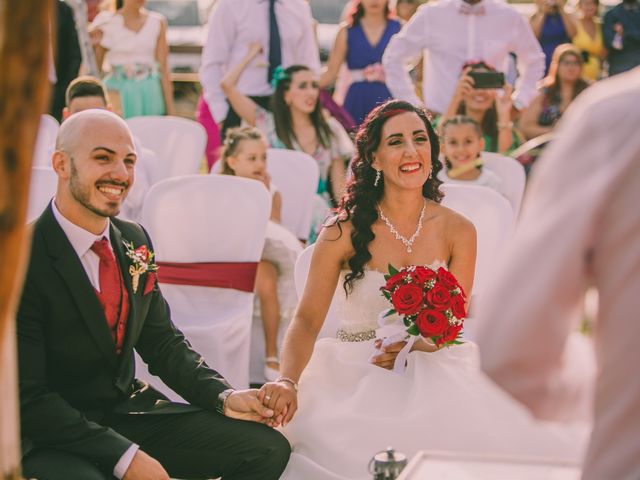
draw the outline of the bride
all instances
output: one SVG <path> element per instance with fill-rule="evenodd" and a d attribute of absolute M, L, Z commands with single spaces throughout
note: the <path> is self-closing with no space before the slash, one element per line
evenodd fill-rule
<path fill-rule="evenodd" d="M 279 380 L 263 385 L 258 398 L 275 411 L 294 450 L 283 478 L 293 480 L 370 479 L 366 466 L 373 455 L 389 446 L 410 456 L 423 449 L 459 452 L 535 456 L 581 461 L 587 432 L 583 425 L 569 427 L 537 422 L 520 406 L 479 371 L 476 346 L 470 343 L 439 350 L 422 339 L 414 343 L 403 375 L 390 371 L 405 341 L 384 345 L 376 334 L 380 312 L 390 306 L 379 291 L 389 264 L 398 268 L 413 265 L 443 266 L 451 270 L 470 299 L 476 254 L 476 230 L 466 218 L 439 204 L 442 197 L 437 176 L 440 169 L 438 139 L 425 113 L 407 102 L 392 100 L 374 109 L 361 128 L 356 139 L 358 155 L 352 166 L 353 175 L 334 223 L 323 230 L 315 247 L 305 290 L 284 340 Z M 315 341 L 336 291 L 335 306 L 342 322 L 336 338 Z"/>

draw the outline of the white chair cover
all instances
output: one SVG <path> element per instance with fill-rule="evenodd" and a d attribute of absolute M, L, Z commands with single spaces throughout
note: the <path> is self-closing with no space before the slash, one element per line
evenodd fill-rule
<path fill-rule="evenodd" d="M 153 186 L 148 193 L 142 212 L 143 222 L 153 240 L 157 260 L 169 262 L 255 262 L 260 261 L 271 204 L 269 194 L 261 182 L 229 176 L 192 175 L 165 180 Z M 173 322 L 185 335 L 195 350 L 201 354 L 210 367 L 221 373 L 235 388 L 249 388 L 249 372 L 250 337 L 254 294 L 230 289 L 208 287 L 161 284 L 161 289 L 171 309 Z M 137 358 L 138 378 L 148 381 L 174 400 L 180 398 L 157 379 L 149 374 L 145 365 Z"/>
<path fill-rule="evenodd" d="M 311 156 L 305 153 L 291 150 L 279 149 L 269 149 L 267 168 L 273 183 L 282 195 L 281 223 L 295 234 L 299 239 L 307 239 L 311 225 L 314 201 L 318 186 L 319 176 L 319 171 L 317 163 Z"/>
<path fill-rule="evenodd" d="M 485 167 L 500 177 L 502 186 L 502 190 L 511 204 L 515 217 L 518 217 L 519 212 L 524 193 L 526 180 L 525 168 L 517 161 L 512 158 L 495 153 L 489 152 L 482 152 L 482 159 Z"/>
<path fill-rule="evenodd" d="M 58 179 L 57 175 L 53 169 L 49 167 L 40 167 L 32 167 L 29 191 L 29 195 L 27 215 L 27 223 L 30 223 L 39 217 L 52 199 L 56 192 Z"/>
<path fill-rule="evenodd" d="M 177 176 L 195 174 L 199 173 L 205 150 L 207 138 L 205 129 L 197 122 L 185 118 L 169 116 L 141 116 L 130 118 L 126 120 L 134 136 L 138 138 L 143 147 L 153 150 L 158 158 L 158 162 L 149 173 L 149 180 L 152 185 L 164 179 Z"/>
<path fill-rule="evenodd" d="M 32 166 L 37 167 L 51 167 L 51 156 L 55 148 L 56 139 L 59 128 L 59 124 L 55 118 L 47 114 L 42 114 L 40 122 L 33 157 Z"/>
<path fill-rule="evenodd" d="M 295 268 L 295 281 L 298 297 L 301 298 L 303 293 L 310 268 L 312 258 L 315 244 L 312 244 L 304 249 L 298 258 Z M 317 338 L 331 337 L 329 338 L 336 338 L 336 334 L 340 324 L 340 320 L 335 311 L 334 303 L 332 302 L 328 311 L 322 327 Z M 341 285 L 336 285 L 336 288 L 341 288 Z"/>

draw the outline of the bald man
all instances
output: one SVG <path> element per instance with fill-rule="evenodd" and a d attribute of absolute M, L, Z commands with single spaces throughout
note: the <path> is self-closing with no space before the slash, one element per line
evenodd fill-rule
<path fill-rule="evenodd" d="M 124 121 L 107 110 L 87 110 L 71 116 L 61 125 L 52 164 L 59 178 L 56 196 L 35 224 L 30 262 L 17 318 L 24 475 L 42 480 L 101 480 L 114 478 L 129 480 L 167 480 L 169 475 L 181 478 L 278 479 L 291 453 L 286 439 L 264 423 L 274 424 L 273 412 L 261 406 L 254 390 L 234 391 L 220 374 L 208 367 L 171 322 L 169 312 L 152 271 L 146 270 L 135 280 L 129 269 L 148 263 L 144 256 L 132 261 L 128 249 L 153 248 L 147 234 L 139 225 L 114 218 L 134 181 L 136 155 L 131 135 Z M 157 376 L 192 404 L 174 404 L 134 377 L 134 348 Z"/>

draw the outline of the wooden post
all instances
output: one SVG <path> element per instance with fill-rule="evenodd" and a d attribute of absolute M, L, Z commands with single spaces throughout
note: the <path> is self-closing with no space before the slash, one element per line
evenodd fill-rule
<path fill-rule="evenodd" d="M 5 0 L 0 3 L 0 94 L 0 389 L 2 396 L 0 403 L 0 480 L 20 479 L 20 445 L 18 431 L 19 419 L 16 373 L 15 336 L 15 312 L 23 281 L 25 266 L 30 244 L 25 223 L 31 163 L 40 117 L 46 106 L 49 94 L 48 71 L 51 48 L 50 44 L 53 6 L 52 0 Z"/>

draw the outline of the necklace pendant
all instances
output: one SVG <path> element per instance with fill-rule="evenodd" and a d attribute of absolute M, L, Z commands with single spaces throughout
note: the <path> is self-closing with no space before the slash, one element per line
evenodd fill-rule
<path fill-rule="evenodd" d="M 408 253 L 412 253 L 412 248 L 410 247 L 408 247 L 407 250 Z"/>

